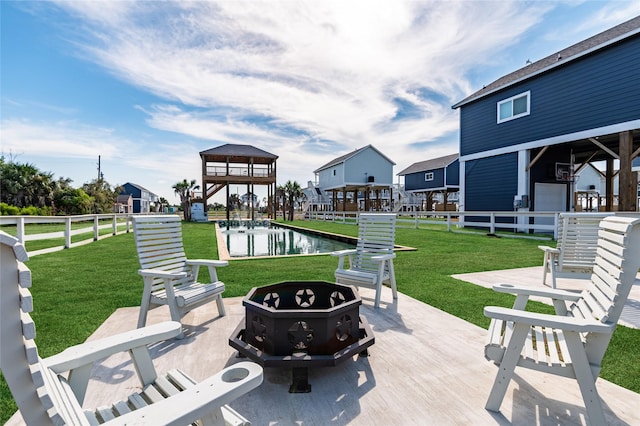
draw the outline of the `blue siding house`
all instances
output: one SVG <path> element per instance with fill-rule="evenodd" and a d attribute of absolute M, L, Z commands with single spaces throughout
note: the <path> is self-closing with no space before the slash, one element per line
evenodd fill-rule
<path fill-rule="evenodd" d="M 338 211 L 376 211 L 389 210 L 392 197 L 393 179 L 393 167 L 395 163 L 370 144 L 349 153 L 336 158 L 314 171 L 319 191 L 331 194 L 332 209 Z"/>
<path fill-rule="evenodd" d="M 575 171 L 586 163 L 603 162 L 607 179 L 611 180 L 619 167 L 620 192 L 618 210 L 633 211 L 638 209 L 637 185 L 638 179 L 632 170 L 632 162 L 640 153 L 640 16 L 526 66 L 493 82 L 451 107 L 460 110 L 460 211 L 494 210 L 499 211 L 574 211 L 573 181 Z M 607 210 L 614 209 L 613 190 L 606 194 Z"/>
<path fill-rule="evenodd" d="M 442 195 L 442 201 L 444 205 L 443 210 L 455 210 L 455 204 L 449 205 L 450 195 L 455 195 L 459 189 L 459 156 L 457 153 L 442 157 L 414 163 L 397 174 L 404 177 L 404 192 L 412 195 L 421 194 L 425 194 L 427 210 L 431 210 L 434 195 L 438 196 Z"/>
<path fill-rule="evenodd" d="M 133 209 L 132 213 L 150 213 L 152 210 L 152 205 L 159 200 L 158 199 L 157 195 L 139 185 L 127 182 L 123 185 L 123 189 L 120 195 L 131 195 L 133 202 Z"/>

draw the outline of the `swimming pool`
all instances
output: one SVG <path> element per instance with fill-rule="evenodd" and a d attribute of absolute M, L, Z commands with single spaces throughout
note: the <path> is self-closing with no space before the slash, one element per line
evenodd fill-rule
<path fill-rule="evenodd" d="M 216 233 L 218 237 L 218 249 L 220 260 L 247 258 L 279 256 L 306 255 L 329 253 L 333 251 L 355 248 L 355 243 L 340 240 L 329 236 L 316 234 L 299 229 L 295 229 L 282 225 L 273 223 L 267 220 L 245 221 L 233 220 L 229 221 L 216 221 Z"/>

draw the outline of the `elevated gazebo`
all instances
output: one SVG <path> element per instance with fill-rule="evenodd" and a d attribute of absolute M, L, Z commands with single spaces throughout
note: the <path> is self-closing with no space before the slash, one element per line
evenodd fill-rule
<path fill-rule="evenodd" d="M 207 206 L 207 200 L 222 189 L 226 187 L 226 212 L 227 220 L 230 219 L 229 201 L 230 193 L 230 185 L 246 185 L 246 193 L 254 194 L 254 185 L 267 185 L 267 199 L 269 203 L 268 210 L 270 217 L 274 209 L 271 202 L 275 193 L 276 181 L 276 161 L 278 156 L 249 145 L 226 144 L 215 148 L 200 152 L 202 163 L 202 177 L 203 203 Z M 249 197 L 252 219 L 254 219 L 253 197 Z"/>

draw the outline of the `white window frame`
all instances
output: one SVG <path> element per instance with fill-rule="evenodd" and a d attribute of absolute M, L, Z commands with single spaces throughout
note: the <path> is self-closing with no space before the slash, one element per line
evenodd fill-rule
<path fill-rule="evenodd" d="M 434 179 L 434 173 L 432 172 L 425 172 L 425 181 L 433 181 Z"/>
<path fill-rule="evenodd" d="M 531 108 L 531 94 L 530 90 L 525 92 L 521 93 L 500 101 L 497 104 L 497 122 L 498 124 L 509 121 L 526 116 L 530 115 Z M 526 102 L 527 106 L 525 112 L 513 116 L 513 100 L 526 96 Z M 500 110 L 502 105 L 507 103 L 511 103 L 511 115 L 505 118 L 501 119 L 500 116 Z"/>

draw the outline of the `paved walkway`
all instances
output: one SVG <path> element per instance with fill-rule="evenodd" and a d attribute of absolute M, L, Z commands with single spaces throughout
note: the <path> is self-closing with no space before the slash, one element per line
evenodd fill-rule
<path fill-rule="evenodd" d="M 266 368 L 262 385 L 232 402 L 231 406 L 250 420 L 254 426 L 438 425 L 586 425 L 586 410 L 576 381 L 524 369 L 516 369 L 516 377 L 510 384 L 499 414 L 490 412 L 483 407 L 497 372 L 497 367 L 483 357 L 483 350 L 487 331 L 403 294 L 391 305 L 390 290 L 385 288 L 380 309 L 372 309 L 374 290 L 362 289 L 363 304 L 360 311 L 370 323 L 376 339 L 367 358 L 355 357 L 335 367 L 312 368 L 309 373 L 312 393 L 290 394 L 291 371 L 287 368 Z M 199 382 L 226 366 L 237 362 L 236 353 L 227 343 L 232 331 L 244 317 L 242 298 L 224 298 L 227 316 L 219 318 L 214 302 L 195 309 L 184 318 L 186 338 L 152 345 L 151 350 L 158 372 L 178 366 Z M 103 405 L 131 392 L 138 384 L 133 365 L 126 354 L 117 354 L 97 364 L 92 372 L 85 406 L 92 407 Z M 597 387 L 603 401 L 607 423 L 611 425 L 640 425 L 640 395 L 598 378 Z M 139 308 L 132 307 L 117 309 L 89 339 L 94 339 L 135 328 Z M 168 309 L 160 308 L 150 311 L 149 324 L 169 319 Z M 7 425 L 21 424 L 17 414 Z"/>
<path fill-rule="evenodd" d="M 462 274 L 454 275 L 451 277 L 464 281 L 490 288 L 495 284 L 504 283 L 511 283 L 520 285 L 537 287 L 542 286 L 542 276 L 543 272 L 542 265 L 538 267 L 533 267 Z M 634 328 L 640 329 L 640 274 L 637 275 L 636 281 L 631 291 L 620 318 L 619 324 Z M 583 289 L 586 283 L 585 279 L 577 279 L 557 278 L 557 288 L 567 290 L 573 290 L 578 291 Z M 532 297 L 531 299 L 551 304 L 548 298 L 542 298 Z"/>

